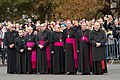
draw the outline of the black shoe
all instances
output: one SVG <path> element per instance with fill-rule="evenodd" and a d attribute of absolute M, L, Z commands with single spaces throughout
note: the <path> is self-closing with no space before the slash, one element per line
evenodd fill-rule
<path fill-rule="evenodd" d="M 83 73 L 80 75 L 90 75 L 90 73 Z"/>
<path fill-rule="evenodd" d="M 2 64 L 5 65 L 5 63 L 6 62 L 2 61 Z"/>
<path fill-rule="evenodd" d="M 71 72 L 67 75 L 76 75 L 76 72 Z"/>
<path fill-rule="evenodd" d="M 16 74 L 16 72 L 9 72 L 9 74 Z"/>
<path fill-rule="evenodd" d="M 103 75 L 105 73 L 100 72 L 102 73 L 95 73 L 95 75 Z"/>

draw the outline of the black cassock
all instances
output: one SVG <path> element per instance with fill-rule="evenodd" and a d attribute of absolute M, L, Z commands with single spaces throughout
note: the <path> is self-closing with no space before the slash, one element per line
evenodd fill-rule
<path fill-rule="evenodd" d="M 93 74 L 102 74 L 107 72 L 106 59 L 106 50 L 105 46 L 106 40 L 106 36 L 105 31 L 104 31 L 101 29 L 99 29 L 99 31 L 92 30 L 89 35 L 89 40 L 92 45 L 92 70 Z M 96 47 L 96 43 L 98 42 L 102 44 L 101 45 L 100 47 Z"/>
<path fill-rule="evenodd" d="M 5 33 L 5 39 L 4 37 L 5 41 L 5 45 L 7 46 L 7 73 L 15 73 L 16 71 L 16 51 L 15 46 L 12 48 L 8 47 L 12 44 L 14 44 L 15 38 L 19 37 L 18 36 L 18 32 L 17 31 L 13 31 L 11 32 L 9 31 Z"/>
<path fill-rule="evenodd" d="M 77 69 L 76 63 L 74 58 L 74 54 L 73 45 L 72 43 L 68 43 L 67 40 L 71 39 L 75 39 L 75 37 L 77 30 L 75 27 L 73 27 L 69 29 L 65 29 L 63 32 L 63 35 L 65 47 L 64 50 L 65 48 L 65 72 L 70 72 L 68 73 L 72 74 L 76 73 L 76 69 Z M 77 60 L 76 59 L 76 61 L 77 61 Z"/>
<path fill-rule="evenodd" d="M 78 71 L 81 72 L 83 73 L 81 74 L 87 74 L 88 73 L 89 74 L 91 70 L 90 61 L 90 47 L 88 39 L 89 35 L 89 30 L 84 30 L 86 31 L 80 30 L 79 30 L 76 35 L 77 47 L 77 51 L 79 51 L 78 56 Z"/>
<path fill-rule="evenodd" d="M 36 39 L 38 39 L 36 41 L 37 45 L 41 44 L 42 46 L 43 44 L 43 48 L 41 49 L 38 47 L 37 54 L 37 73 L 44 74 L 48 73 L 50 70 L 50 54 L 49 43 L 49 39 L 50 31 L 46 30 L 44 31 L 40 31 L 38 34 Z M 49 56 L 47 56 L 48 53 L 46 52 L 49 52 Z M 48 57 L 49 57 L 49 58 L 48 59 Z"/>
<path fill-rule="evenodd" d="M 63 40 L 63 36 L 62 38 L 63 34 L 64 33 L 58 32 L 52 32 L 50 38 L 50 46 L 51 52 L 54 51 L 54 53 L 51 53 L 53 60 L 52 58 L 52 63 L 53 67 L 52 67 L 54 75 L 55 74 L 61 74 L 65 72 L 65 67 L 64 69 L 65 65 L 65 61 L 64 63 L 65 60 L 64 57 L 65 59 L 64 53 L 65 55 L 63 47 L 64 45 Z"/>
<path fill-rule="evenodd" d="M 26 73 L 26 60 L 25 47 L 25 42 L 26 44 L 25 40 L 26 42 L 25 37 L 17 37 L 15 40 L 15 45 L 17 52 L 17 73 Z M 24 49 L 24 52 L 20 52 L 21 49 Z"/>
<path fill-rule="evenodd" d="M 25 48 L 26 50 L 26 71 L 28 74 L 34 72 L 35 72 L 35 68 L 32 68 L 32 52 L 34 50 L 36 50 L 36 35 L 32 34 L 31 35 L 27 34 L 25 37 L 26 41 L 25 45 L 26 44 Z M 29 51 L 28 52 L 28 48 L 27 43 L 34 43 L 31 48 L 32 48 L 32 51 Z"/>

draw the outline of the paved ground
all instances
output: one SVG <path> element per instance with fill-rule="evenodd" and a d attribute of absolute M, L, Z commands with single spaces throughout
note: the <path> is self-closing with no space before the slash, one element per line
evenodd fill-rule
<path fill-rule="evenodd" d="M 84 75 L 86 76 L 80 75 L 33 75 L 35 74 L 31 75 L 26 75 L 12 74 L 7 74 L 6 71 L 6 67 L 4 66 L 0 66 L 0 80 L 120 80 L 120 64 L 112 64 L 114 65 L 109 64 L 108 67 L 109 73 L 104 75 Z"/>

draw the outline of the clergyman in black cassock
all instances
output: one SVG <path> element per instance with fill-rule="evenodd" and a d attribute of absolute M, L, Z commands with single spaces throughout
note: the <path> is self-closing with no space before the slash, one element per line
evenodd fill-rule
<path fill-rule="evenodd" d="M 64 33 L 60 32 L 60 26 L 58 25 L 55 26 L 55 31 L 51 33 L 50 40 L 51 56 L 52 54 L 53 58 L 52 56 L 53 60 L 53 63 L 52 61 L 53 65 L 53 73 L 56 74 L 61 74 L 65 73 L 65 61 L 64 63 L 65 59 L 64 60 L 65 56 L 63 55 L 65 55 L 63 45 L 64 47 L 63 38 L 63 34 Z"/>
<path fill-rule="evenodd" d="M 68 74 L 75 74 L 78 67 L 77 53 L 76 46 L 75 37 L 77 30 L 75 27 L 71 27 L 73 26 L 69 20 L 68 19 L 66 26 L 67 24 L 67 27 L 63 32 L 64 45 L 65 43 L 64 47 L 65 46 L 64 50 L 65 48 L 65 72 Z"/>
<path fill-rule="evenodd" d="M 16 51 L 14 43 L 16 37 L 17 39 L 18 35 L 18 32 L 16 31 L 14 31 L 14 27 L 11 23 L 9 26 L 9 28 L 8 32 L 5 33 L 5 44 L 7 47 L 7 73 L 14 74 L 12 73 L 16 73 Z"/>
<path fill-rule="evenodd" d="M 17 73 L 20 74 L 25 74 L 26 72 L 26 58 L 25 49 L 25 45 L 26 41 L 25 43 L 26 40 L 25 39 L 23 30 L 19 30 L 19 38 L 18 36 L 15 40 L 15 45 L 17 52 Z"/>
<path fill-rule="evenodd" d="M 87 28 L 87 24 L 85 23 L 83 23 L 81 27 L 82 29 L 77 32 L 76 37 L 77 45 L 78 59 L 78 71 L 82 73 L 83 74 L 90 74 L 91 70 L 90 59 L 90 51 L 89 38 L 88 40 L 89 34 L 89 30 Z"/>
<path fill-rule="evenodd" d="M 36 62 L 37 64 L 36 53 L 36 35 L 33 34 L 33 29 L 34 28 L 30 27 L 28 29 L 28 34 L 25 36 L 26 40 L 26 48 L 25 46 L 26 50 L 26 70 L 27 74 L 34 73 L 36 73 L 36 64 L 37 66 Z"/>
<path fill-rule="evenodd" d="M 50 31 L 46 29 L 46 25 L 45 24 L 41 24 L 41 29 L 42 29 L 38 34 L 37 39 L 36 37 L 36 42 L 38 47 L 37 54 L 37 73 L 40 74 L 48 74 L 50 71 L 50 53 L 49 40 Z"/>
<path fill-rule="evenodd" d="M 105 54 L 106 54 L 105 42 L 106 44 L 106 35 L 105 31 L 100 28 L 100 24 L 97 22 L 95 22 L 94 25 L 94 30 L 91 31 L 89 35 L 89 40 L 92 45 L 92 73 L 95 74 L 100 74 L 107 73 L 106 56 Z"/>

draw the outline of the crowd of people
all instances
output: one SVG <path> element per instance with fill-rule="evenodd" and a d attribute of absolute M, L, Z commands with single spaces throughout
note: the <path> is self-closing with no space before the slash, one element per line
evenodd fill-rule
<path fill-rule="evenodd" d="M 0 23 L 0 42 L 2 46 L 3 42 L 7 49 L 7 73 L 12 74 L 64 74 L 77 74 L 77 72 L 81 73 L 83 75 L 88 75 L 92 74 L 101 75 L 108 72 L 107 68 L 106 57 L 106 46 L 105 48 L 106 42 L 108 37 L 115 38 L 119 41 L 120 33 L 120 27 L 119 22 L 120 24 L 120 18 L 115 18 L 110 15 L 106 15 L 108 16 L 104 16 L 104 18 L 100 18 L 96 20 L 95 19 L 91 20 L 87 20 L 83 19 L 78 21 L 79 20 L 61 20 L 42 23 L 38 20 L 39 21 L 34 22 L 29 18 L 28 17 L 27 21 L 21 24 L 18 22 L 5 21 Z"/>

